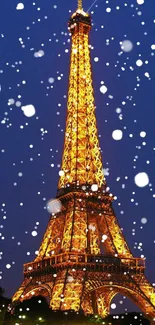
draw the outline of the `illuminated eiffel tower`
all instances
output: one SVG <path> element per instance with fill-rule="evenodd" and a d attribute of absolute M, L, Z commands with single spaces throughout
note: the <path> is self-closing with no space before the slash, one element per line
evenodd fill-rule
<path fill-rule="evenodd" d="M 144 259 L 133 257 L 123 235 L 112 207 L 113 196 L 108 192 L 104 175 L 96 123 L 94 97 L 92 82 L 92 73 L 90 60 L 89 39 L 89 33 L 91 29 L 91 16 L 82 10 L 82 1 L 78 0 L 78 9 L 71 17 L 69 21 L 69 30 L 72 36 L 72 41 L 68 99 L 68 106 L 65 137 L 64 149 L 56 202 L 61 202 L 61 211 L 51 215 L 38 255 L 34 261 L 24 265 L 24 281 L 13 297 L 13 304 L 38 295 L 48 296 L 51 310 L 71 310 L 78 311 L 82 309 L 86 315 L 91 314 L 97 314 L 103 317 L 109 315 L 111 302 L 114 296 L 119 293 L 131 298 L 147 316 L 155 324 L 155 290 L 144 275 L 145 265 Z"/>

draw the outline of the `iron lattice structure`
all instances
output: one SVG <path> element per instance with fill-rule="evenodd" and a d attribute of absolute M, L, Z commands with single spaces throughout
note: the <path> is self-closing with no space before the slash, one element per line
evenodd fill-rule
<path fill-rule="evenodd" d="M 62 208 L 58 214 L 51 216 L 36 259 L 32 262 L 24 265 L 24 280 L 21 286 L 12 299 L 14 304 L 18 302 L 29 298 L 34 295 L 49 296 L 50 306 L 53 310 L 72 310 L 77 311 L 82 308 L 85 314 L 98 314 L 103 317 L 109 315 L 111 302 L 116 293 L 121 293 L 132 299 L 154 324 L 155 310 L 155 290 L 144 275 L 145 265 L 144 259 L 134 258 L 125 240 L 112 207 L 113 196 L 106 189 L 106 183 L 104 175 L 96 124 L 95 109 L 90 58 L 89 41 L 89 34 L 91 27 L 91 17 L 83 11 L 81 0 L 79 6 L 77 10 L 72 16 L 69 22 L 69 28 L 72 35 L 72 42 L 68 100 L 65 140 L 61 171 L 58 187 L 57 200 L 61 200 Z"/>

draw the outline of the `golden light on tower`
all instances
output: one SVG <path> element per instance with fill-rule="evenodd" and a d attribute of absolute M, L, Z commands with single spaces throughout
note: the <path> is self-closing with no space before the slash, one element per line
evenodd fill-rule
<path fill-rule="evenodd" d="M 57 198 L 61 203 L 61 211 L 51 216 L 36 259 L 32 262 L 24 265 L 24 281 L 13 297 L 13 303 L 28 299 L 33 295 L 49 296 L 51 310 L 60 310 L 64 311 L 71 310 L 77 311 L 82 309 L 86 315 L 94 313 L 104 317 L 109 314 L 111 301 L 116 294 L 120 293 L 127 296 L 133 300 L 152 321 L 155 316 L 155 290 L 144 275 L 145 265 L 145 260 L 141 258 L 134 258 L 123 235 L 112 206 L 113 196 L 107 190 L 106 182 L 103 172 L 103 167 L 96 122 L 94 94 L 93 88 L 89 41 L 89 33 L 91 29 L 91 18 L 89 14 L 84 12 L 82 8 L 82 1 L 78 0 L 78 8 L 69 21 L 69 30 L 72 36 L 67 114 L 64 148 L 60 176 L 58 185 Z"/>
<path fill-rule="evenodd" d="M 78 0 L 78 9 L 82 10 L 82 0 Z"/>
<path fill-rule="evenodd" d="M 70 66 L 69 88 L 68 97 L 68 107 L 66 127 L 64 150 L 61 170 L 64 172 L 60 179 L 58 187 L 59 189 L 67 186 L 67 184 L 77 184 L 81 185 L 90 184 L 97 184 L 99 188 L 106 184 L 103 173 L 102 159 L 99 145 L 98 134 L 96 124 L 95 108 L 91 69 L 90 59 L 89 38 L 89 32 L 91 28 L 91 23 L 90 16 L 82 11 L 81 13 L 77 11 L 75 14 L 73 14 L 69 23 L 69 28 L 72 35 L 71 61 Z"/>

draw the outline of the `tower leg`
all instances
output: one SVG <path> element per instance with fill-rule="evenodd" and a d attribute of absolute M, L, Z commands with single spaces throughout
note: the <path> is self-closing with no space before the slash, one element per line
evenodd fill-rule
<path fill-rule="evenodd" d="M 92 294 L 91 293 L 87 294 L 86 296 L 84 296 L 82 300 L 83 300 L 81 306 L 83 310 L 85 315 L 91 315 L 93 314 L 92 301 Z"/>
<path fill-rule="evenodd" d="M 18 290 L 14 295 L 12 299 L 13 304 L 18 303 L 20 301 L 22 301 L 22 297 L 24 292 L 26 289 L 30 284 L 31 283 L 31 279 L 29 278 L 30 279 L 25 279 L 22 284 Z"/>
<path fill-rule="evenodd" d="M 92 292 L 92 302 L 93 310 L 94 314 L 97 314 L 103 318 L 104 318 L 110 314 L 110 305 L 111 301 L 113 298 L 117 293 L 114 288 L 104 288 L 102 287 Z"/>
<path fill-rule="evenodd" d="M 24 280 L 21 286 L 15 294 L 12 299 L 12 307 L 25 300 L 32 298 L 33 296 L 37 296 L 41 295 L 42 296 L 51 298 L 51 294 L 53 286 L 53 285 L 52 281 L 44 283 L 41 283 L 41 280 L 39 285 L 38 283 L 37 283 L 30 278 Z"/>
<path fill-rule="evenodd" d="M 133 283 L 138 287 L 140 294 L 138 301 L 139 305 L 139 306 L 141 309 L 146 315 L 150 319 L 151 325 L 155 325 L 155 289 L 149 282 L 145 275 L 142 276 L 140 280 L 140 276 L 136 275 L 135 274 L 132 278 Z"/>

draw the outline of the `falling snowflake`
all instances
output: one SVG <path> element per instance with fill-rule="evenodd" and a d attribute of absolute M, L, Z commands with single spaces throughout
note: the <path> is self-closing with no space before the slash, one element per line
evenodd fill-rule
<path fill-rule="evenodd" d="M 137 174 L 134 179 L 135 180 L 135 184 L 139 187 L 144 187 L 148 185 L 149 183 L 149 178 L 148 176 L 145 172 L 141 172 Z"/>
<path fill-rule="evenodd" d="M 111 304 L 111 309 L 116 309 L 116 304 L 114 303 Z"/>
<path fill-rule="evenodd" d="M 141 221 L 142 224 L 146 224 L 147 222 L 147 218 L 142 218 Z"/>
<path fill-rule="evenodd" d="M 60 212 L 62 208 L 62 205 L 60 200 L 56 199 L 52 199 L 48 201 L 47 204 L 47 208 L 48 212 L 52 214 L 56 214 Z"/>
<path fill-rule="evenodd" d="M 105 176 L 109 176 L 109 168 L 103 168 L 103 173 Z"/>
<path fill-rule="evenodd" d="M 136 62 L 136 65 L 139 67 L 143 65 L 143 61 L 140 59 L 139 58 Z"/>
<path fill-rule="evenodd" d="M 114 130 L 112 133 L 112 138 L 117 141 L 122 139 L 123 135 L 123 132 L 122 131 L 118 129 L 119 130 Z"/>
<path fill-rule="evenodd" d="M 30 104 L 31 105 L 22 106 L 21 108 L 23 112 L 26 117 L 33 117 L 31 116 L 35 115 L 36 111 L 34 106 Z"/>
<path fill-rule="evenodd" d="M 54 78 L 52 77 L 51 76 L 48 80 L 48 81 L 50 84 L 54 83 Z"/>
<path fill-rule="evenodd" d="M 45 53 L 43 50 L 39 50 L 39 51 L 34 53 L 34 57 L 37 58 L 43 57 Z"/>
<path fill-rule="evenodd" d="M 107 235 L 102 235 L 102 242 L 103 242 L 108 238 Z"/>
<path fill-rule="evenodd" d="M 98 190 L 98 185 L 97 184 L 93 184 L 91 187 L 91 190 L 94 192 Z"/>
<path fill-rule="evenodd" d="M 141 5 L 144 4 L 144 0 L 137 0 L 137 4 Z"/>
<path fill-rule="evenodd" d="M 23 10 L 24 8 L 24 4 L 22 3 L 18 3 L 16 7 L 17 10 Z"/>
<path fill-rule="evenodd" d="M 133 43 L 129 40 L 125 40 L 121 42 L 121 49 L 125 52 L 130 52 L 133 48 Z"/>
<path fill-rule="evenodd" d="M 141 131 L 140 133 L 140 137 L 144 138 L 145 136 L 146 138 L 146 132 L 145 131 Z"/>
<path fill-rule="evenodd" d="M 34 237 L 36 237 L 38 233 L 36 232 L 38 231 L 32 231 L 31 235 Z"/>
<path fill-rule="evenodd" d="M 100 88 L 100 92 L 104 94 L 107 92 L 108 88 L 104 85 L 103 84 Z"/>

